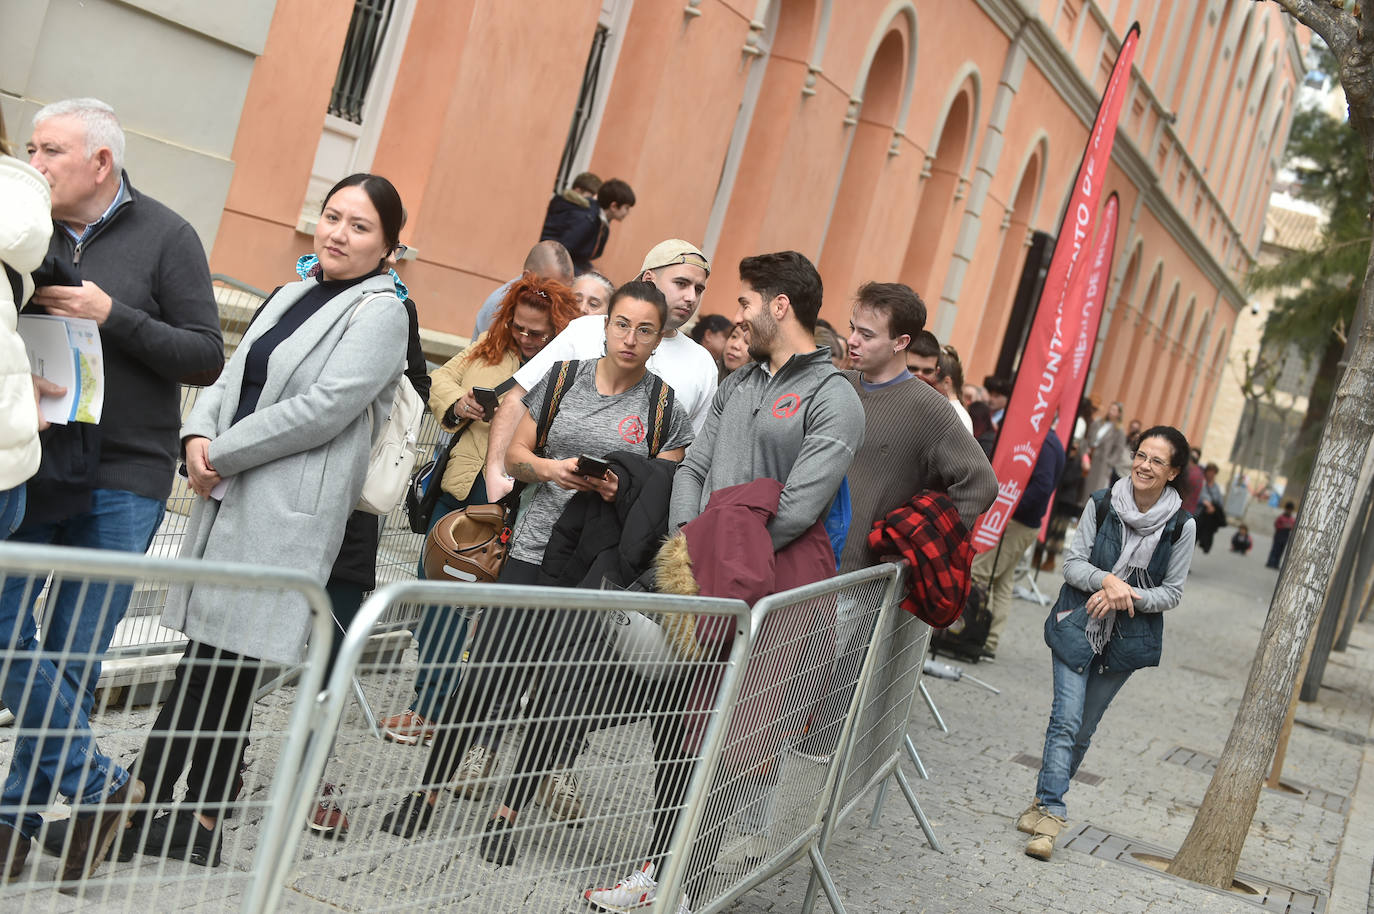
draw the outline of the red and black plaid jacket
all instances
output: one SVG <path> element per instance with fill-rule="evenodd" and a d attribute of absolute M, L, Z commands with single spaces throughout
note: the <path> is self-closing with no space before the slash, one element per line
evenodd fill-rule
<path fill-rule="evenodd" d="M 910 565 L 907 595 L 900 605 L 935 628 L 946 628 L 959 618 L 964 609 L 970 589 L 970 568 L 974 555 L 969 532 L 964 526 L 952 501 L 944 493 L 928 491 L 919 494 L 875 523 L 868 536 L 868 545 L 875 555 L 901 555 Z"/>

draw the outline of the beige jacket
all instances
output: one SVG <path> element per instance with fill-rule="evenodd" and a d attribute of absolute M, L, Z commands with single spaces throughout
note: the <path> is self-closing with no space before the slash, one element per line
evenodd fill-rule
<path fill-rule="evenodd" d="M 47 251 L 52 230 L 49 186 L 40 173 L 17 158 L 0 155 L 0 261 L 22 275 L 21 299 L 15 302 L 8 275 L 0 269 L 0 492 L 16 487 L 37 472 L 41 456 L 38 435 L 38 418 L 26 349 L 16 330 L 18 311 L 32 294 L 33 285 L 29 274 L 40 265 Z"/>
<path fill-rule="evenodd" d="M 510 377 L 520 366 L 519 355 L 508 351 L 497 364 L 474 363 L 469 354 L 485 336 L 485 332 L 473 341 L 473 345 L 431 373 L 432 383 L 429 404 L 432 413 L 446 431 L 452 432 L 458 427 L 444 424 L 444 414 L 464 393 L 476 386 L 495 388 Z M 490 424 L 484 421 L 474 421 L 465 431 L 452 452 L 441 483 L 443 491 L 462 502 L 466 499 L 477 476 L 483 469 L 490 433 Z"/>

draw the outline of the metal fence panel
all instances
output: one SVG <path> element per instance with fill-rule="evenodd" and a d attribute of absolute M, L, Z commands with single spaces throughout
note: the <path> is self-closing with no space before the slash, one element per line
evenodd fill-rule
<path fill-rule="evenodd" d="M 320 585 L 299 572 L 217 563 L 177 561 L 106 551 L 0 543 L 0 581 L 18 609 L 41 597 L 35 624 L 0 643 L 0 675 L 13 678 L 4 695 L 18 717 L 14 728 L 0 731 L 0 759 L 9 769 L 16 754 L 61 754 L 86 746 L 87 732 L 67 696 L 84 694 L 83 669 L 93 685 L 101 659 L 98 637 L 76 633 L 109 630 L 120 607 L 117 586 L 159 593 L 174 585 L 213 585 L 223 593 L 242 594 L 295 592 L 309 608 L 310 645 L 302 661 L 263 669 L 251 658 L 209 657 L 199 669 L 209 677 L 208 700 L 175 691 L 166 705 L 138 706 L 107 693 L 91 715 L 90 731 L 101 752 L 126 770 L 141 756 L 139 775 L 151 784 L 159 774 L 170 797 L 128 804 L 127 811 L 150 817 L 160 806 L 185 821 L 192 812 L 220 818 L 219 839 L 203 849 L 213 856 L 219 844 L 220 865 L 196 865 L 189 851 L 171 852 L 165 841 L 156 854 L 130 852 L 128 861 L 84 861 L 82 879 L 63 883 L 61 862 L 43 851 L 44 839 L 54 839 L 59 853 L 71 852 L 70 813 L 82 813 L 81 797 L 64 797 L 73 807 L 54 805 L 58 792 L 75 788 L 103 798 L 111 786 L 96 755 L 78 755 L 55 785 L 36 774 L 37 766 L 21 764 L 12 770 L 26 789 L 7 796 L 1 812 L 10 817 L 43 817 L 19 880 L 0 886 L 0 908 L 30 911 L 168 911 L 189 909 L 261 911 L 273 892 L 271 878 L 281 836 L 300 829 L 289 808 L 309 739 L 313 704 L 321 686 L 331 624 L 330 602 Z M 152 724 L 160 712 L 179 719 L 179 735 L 198 751 L 194 772 L 238 773 L 242 780 L 218 791 L 204 776 L 189 784 L 172 749 L 155 765 L 146 753 Z M 229 725 L 212 710 L 218 683 L 247 688 L 250 700 L 259 675 L 286 674 L 288 683 L 257 704 L 252 725 Z M 248 739 L 243 769 L 234 764 L 240 739 Z M 70 689 L 49 694 L 44 682 L 64 682 Z M 137 694 L 137 675 L 124 695 Z"/>
<path fill-rule="evenodd" d="M 739 896 L 815 849 L 840 769 L 861 681 L 872 670 L 870 659 L 874 633 L 883 630 L 883 619 L 890 611 L 898 567 L 885 564 L 765 598 L 754 609 L 755 640 L 709 790 L 698 798 L 704 810 L 690 855 L 683 861 L 680 879 L 694 914 L 720 911 Z"/>
<path fill-rule="evenodd" d="M 838 807 L 832 830 L 857 808 L 867 794 L 883 782 L 905 752 L 909 723 L 931 631 L 930 626 L 914 616 L 898 609 L 885 620 L 884 629 L 875 640 L 875 666 L 862 705 L 857 712 L 845 778 L 838 790 Z"/>
<path fill-rule="evenodd" d="M 742 674 L 750 637 L 748 608 L 741 602 L 622 592 L 415 581 L 387 584 L 366 602 L 346 636 L 317 728 L 325 737 L 313 745 L 294 805 L 298 817 L 315 804 L 322 779 L 339 785 L 349 831 L 341 842 L 292 834 L 280 857 L 283 909 L 306 909 L 314 902 L 336 910 L 369 912 L 440 907 L 461 912 L 587 910 L 584 889 L 613 885 L 659 851 L 659 865 L 680 855 L 697 811 L 687 798 L 698 795 L 720 746 L 721 720 Z M 416 649 L 363 659 L 363 650 L 378 623 L 406 606 L 435 606 L 454 625 L 473 624 L 465 646 L 425 665 L 424 672 L 458 675 L 431 744 L 402 745 L 377 738 L 350 692 L 355 674 L 369 704 L 386 712 L 410 708 L 419 659 Z M 652 650 L 636 665 L 611 646 L 609 631 L 661 632 L 653 620 L 687 622 L 696 630 L 714 629 L 734 640 L 716 659 L 660 663 Z M 492 814 L 504 803 L 516 810 L 508 862 L 491 862 L 499 829 L 492 825 Z M 705 738 L 684 752 L 676 735 L 687 715 L 706 726 Z M 555 774 L 562 785 L 580 781 L 580 808 L 544 791 Z M 406 837 L 406 814 L 434 797 L 423 828 Z M 704 696 L 692 687 L 699 678 L 717 678 L 719 692 Z M 488 770 L 470 753 L 473 746 L 484 746 L 495 760 Z M 469 762 L 462 795 L 449 788 L 464 760 Z"/>

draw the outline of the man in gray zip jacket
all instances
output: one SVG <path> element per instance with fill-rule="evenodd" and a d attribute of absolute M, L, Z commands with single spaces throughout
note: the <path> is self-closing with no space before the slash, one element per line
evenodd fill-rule
<path fill-rule="evenodd" d="M 741 286 L 735 320 L 750 331 L 749 353 L 758 364 L 742 366 L 722 383 L 712 402 L 710 414 L 676 474 L 670 508 L 670 529 L 674 530 L 701 514 L 714 491 L 766 476 L 784 483 L 777 514 L 768 526 L 775 552 L 793 541 L 826 513 L 865 434 L 864 410 L 852 386 L 832 365 L 828 349 L 816 347 L 813 335 L 822 300 L 822 279 L 806 256 L 790 251 L 745 258 L 740 265 Z"/>

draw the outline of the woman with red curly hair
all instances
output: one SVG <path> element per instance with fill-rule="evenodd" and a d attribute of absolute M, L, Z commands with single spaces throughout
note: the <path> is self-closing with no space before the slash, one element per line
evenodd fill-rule
<path fill-rule="evenodd" d="M 510 287 L 492 324 L 468 348 L 431 373 L 430 409 L 443 428 L 451 432 L 468 423 L 452 450 L 441 484 L 442 492 L 431 519 L 431 527 L 444 515 L 468 505 L 489 503 L 482 472 L 489 438 L 491 416 L 476 399 L 474 387 L 495 388 L 582 313 L 569 288 L 528 271 Z M 420 657 L 415 688 L 415 698 L 408 710 L 381 722 L 385 738 L 411 746 L 432 738 L 434 720 L 457 684 L 456 668 L 466 630 L 461 620 L 435 607 L 427 608 L 415 632 Z M 418 576 L 425 577 L 422 562 Z"/>

